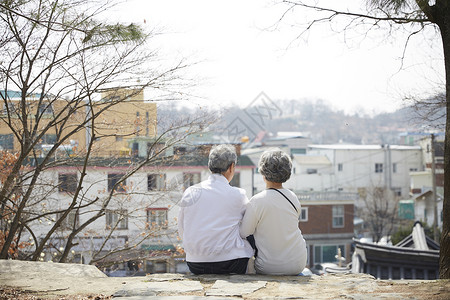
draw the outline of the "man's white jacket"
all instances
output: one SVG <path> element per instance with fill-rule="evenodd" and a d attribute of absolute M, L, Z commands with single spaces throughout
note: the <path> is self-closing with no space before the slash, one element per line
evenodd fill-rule
<path fill-rule="evenodd" d="M 219 174 L 212 174 L 207 180 L 186 189 L 179 204 L 180 208 L 178 220 L 178 230 L 183 242 L 183 246 L 186 253 L 186 261 L 191 262 L 214 262 L 225 261 L 240 258 L 248 258 L 253 256 L 253 250 L 247 240 L 240 237 L 239 230 L 239 226 L 245 211 L 248 199 L 243 189 L 230 186 L 226 178 Z"/>

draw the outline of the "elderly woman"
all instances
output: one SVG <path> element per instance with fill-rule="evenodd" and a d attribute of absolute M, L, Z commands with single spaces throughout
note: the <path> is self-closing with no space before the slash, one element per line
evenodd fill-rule
<path fill-rule="evenodd" d="M 254 236 L 258 252 L 255 261 L 255 269 L 257 273 L 277 275 L 296 275 L 302 272 L 306 264 L 307 258 L 307 251 L 306 244 L 298 225 L 298 221 L 301 207 L 298 199 L 294 193 L 284 188 L 282 184 L 290 178 L 292 166 L 291 158 L 281 150 L 271 150 L 263 153 L 259 162 L 259 170 L 266 184 L 266 189 L 252 197 L 249 203 L 240 227 L 241 237 Z"/>
<path fill-rule="evenodd" d="M 207 180 L 186 189 L 179 204 L 180 210 L 178 221 L 178 229 L 186 254 L 186 261 L 191 272 L 195 274 L 245 274 L 249 258 L 253 256 L 253 250 L 248 241 L 240 237 L 239 228 L 248 200 L 243 189 L 233 187 L 228 184 L 234 176 L 237 157 L 235 149 L 232 145 L 220 145 L 212 148 L 210 152 L 208 166 L 212 173 Z"/>

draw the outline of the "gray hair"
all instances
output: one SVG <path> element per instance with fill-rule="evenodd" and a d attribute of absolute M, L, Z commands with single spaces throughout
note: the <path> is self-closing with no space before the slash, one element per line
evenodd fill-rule
<path fill-rule="evenodd" d="M 213 146 L 210 152 L 209 157 L 208 167 L 212 173 L 222 173 L 226 171 L 233 163 L 236 164 L 237 162 L 237 156 L 235 147 L 231 145 L 217 145 Z"/>
<path fill-rule="evenodd" d="M 259 171 L 266 179 L 268 181 L 279 183 L 284 183 L 290 178 L 292 166 L 292 162 L 289 156 L 284 152 L 280 150 L 275 149 L 265 151 L 262 155 L 259 162 Z"/>

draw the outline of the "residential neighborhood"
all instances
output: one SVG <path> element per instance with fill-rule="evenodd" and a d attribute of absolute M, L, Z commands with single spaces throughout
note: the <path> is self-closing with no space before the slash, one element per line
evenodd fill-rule
<path fill-rule="evenodd" d="M 166 139 L 159 139 L 156 131 L 157 109 L 155 104 L 143 102 L 143 93 L 122 90 L 117 92 L 129 100 L 120 103 L 116 111 L 107 111 L 99 121 L 98 137 L 93 142 L 89 125 L 71 137 L 70 144 L 55 152 L 54 165 L 42 171 L 33 193 L 38 200 L 29 209 L 41 209 L 44 215 L 31 222 L 33 237 L 24 232 L 22 238 L 31 241 L 47 234 L 65 212 L 76 194 L 78 202 L 57 227 L 54 235 L 48 240 L 39 257 L 40 261 L 57 261 L 62 254 L 68 236 L 88 220 L 90 225 L 73 238 L 68 260 L 72 262 L 94 264 L 111 276 L 124 276 L 163 272 L 188 273 L 183 251 L 183 243 L 177 232 L 178 203 L 185 189 L 208 178 L 208 153 L 212 146 L 222 143 L 219 135 L 206 129 L 201 133 L 195 133 L 175 145 L 167 146 Z M 436 150 L 435 189 L 432 182 L 430 140 L 425 137 L 412 145 L 388 145 L 314 144 L 310 138 L 297 132 L 280 132 L 278 136 L 267 136 L 249 147 L 245 141 L 234 143 L 238 156 L 235 176 L 230 184 L 244 189 L 249 199 L 266 188 L 258 167 L 259 158 L 264 151 L 275 148 L 281 149 L 290 155 L 292 162 L 291 178 L 283 185 L 296 194 L 302 206 L 298 222 L 308 247 L 307 267 L 312 268 L 324 263 L 351 264 L 355 239 L 374 240 L 374 234 L 369 224 L 371 219 L 365 212 L 372 210 L 371 203 L 378 200 L 373 196 L 381 191 L 390 191 L 383 200 L 391 207 L 389 218 L 393 223 L 391 228 L 382 230 L 377 234 L 386 239 L 409 220 L 422 222 L 432 228 L 437 210 L 438 229 L 442 224 L 442 153 Z M 37 160 L 42 159 L 56 141 L 56 135 L 46 134 L 36 146 Z M 0 138 L 2 150 L 14 152 L 18 147 L 13 135 L 2 126 Z M 93 144 L 92 160 L 85 164 L 82 159 L 82 154 L 89 143 Z M 53 113 L 58 110 L 58 101 L 46 106 L 46 111 Z M 114 93 L 102 94 L 101 103 L 107 103 Z M 81 190 L 77 183 L 84 173 Z M 145 161 L 151 153 L 154 159 Z M 54 215 L 44 213 L 55 210 Z M 103 210 L 103 216 L 95 217 Z M 35 99 L 29 98 L 31 106 Z M 4 106 L 2 115 L 6 117 Z M 15 102 L 13 93 L 11 103 Z"/>
<path fill-rule="evenodd" d="M 27 300 L 33 298 L 96 299 L 153 297 L 273 299 L 372 298 L 449 299 L 450 293 L 450 223 L 450 13 L 450 1 L 241 1 L 49 0 L 1 1 L 0 6 L 0 253 L 0 299 Z"/>

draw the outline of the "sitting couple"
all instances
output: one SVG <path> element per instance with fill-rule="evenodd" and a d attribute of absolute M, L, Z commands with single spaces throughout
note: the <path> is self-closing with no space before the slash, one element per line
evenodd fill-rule
<path fill-rule="evenodd" d="M 263 176 L 267 189 L 252 197 L 249 201 L 243 189 L 230 186 L 229 183 L 234 176 L 237 159 L 235 148 L 229 145 L 217 145 L 210 150 L 208 166 L 212 173 L 207 180 L 186 189 L 180 202 L 180 210 L 178 222 L 178 230 L 184 246 L 187 264 L 191 272 L 195 274 L 246 274 L 249 258 L 255 255 L 255 269 L 258 274 L 287 275 L 298 275 L 305 268 L 307 257 L 306 244 L 298 225 L 300 204 L 295 194 L 289 190 L 283 188 L 282 184 L 288 180 L 291 174 L 292 164 L 290 157 L 281 150 L 265 151 L 259 160 L 259 171 Z M 247 239 L 248 236 L 256 247 L 255 252 Z"/>

